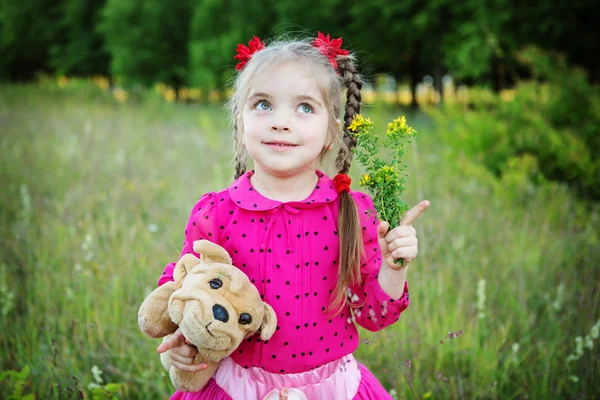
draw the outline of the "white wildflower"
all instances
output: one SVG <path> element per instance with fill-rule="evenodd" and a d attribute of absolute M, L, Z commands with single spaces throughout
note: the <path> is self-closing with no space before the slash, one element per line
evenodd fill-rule
<path fill-rule="evenodd" d="M 477 301 L 476 308 L 478 312 L 478 315 L 479 319 L 484 319 L 486 316 L 485 310 L 486 306 L 485 307 L 486 299 L 485 289 L 486 285 L 486 281 L 485 279 L 481 279 L 478 283 L 477 292 Z"/>
<path fill-rule="evenodd" d="M 562 305 L 564 298 L 564 286 L 561 282 L 557 289 L 557 293 L 555 301 L 552 304 L 552 308 L 556 311 L 560 311 L 562 307 Z"/>
<path fill-rule="evenodd" d="M 98 384 L 102 384 L 103 382 L 103 380 L 101 376 L 103 373 L 98 366 L 94 365 L 91 370 L 92 373 L 95 381 Z"/>

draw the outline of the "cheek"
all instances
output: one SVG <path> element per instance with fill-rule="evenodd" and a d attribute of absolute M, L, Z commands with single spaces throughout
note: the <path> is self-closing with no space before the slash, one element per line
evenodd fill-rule
<path fill-rule="evenodd" d="M 310 133 L 311 139 L 314 143 L 322 146 L 326 143 L 330 133 L 329 127 L 326 119 L 320 119 L 318 120 L 312 121 L 308 129 Z"/>
<path fill-rule="evenodd" d="M 255 113 L 249 113 L 244 115 L 242 122 L 244 130 L 254 131 L 268 123 L 267 120 L 268 115 L 258 113 L 254 114 Z"/>
<path fill-rule="evenodd" d="M 251 141 L 258 137 L 261 131 L 260 124 L 255 118 L 245 118 L 243 122 L 243 137 L 245 142 Z"/>

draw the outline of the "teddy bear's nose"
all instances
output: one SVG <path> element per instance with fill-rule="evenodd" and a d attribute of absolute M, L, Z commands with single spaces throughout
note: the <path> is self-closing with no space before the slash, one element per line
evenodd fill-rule
<path fill-rule="evenodd" d="M 227 310 L 222 306 L 216 303 L 213 307 L 213 314 L 214 318 L 225 323 L 228 322 L 229 316 Z"/>

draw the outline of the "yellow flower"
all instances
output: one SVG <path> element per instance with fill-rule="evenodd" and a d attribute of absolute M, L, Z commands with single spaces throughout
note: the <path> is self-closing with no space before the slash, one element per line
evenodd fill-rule
<path fill-rule="evenodd" d="M 58 80 L 58 86 L 62 88 L 66 87 L 69 83 L 69 79 L 65 76 L 60 76 L 60 78 Z"/>
<path fill-rule="evenodd" d="M 394 133 L 401 132 L 406 135 L 408 135 L 412 134 L 412 128 L 406 125 L 406 119 L 403 115 L 399 118 L 395 119 L 392 123 L 388 123 L 386 134 L 391 137 Z"/>
<path fill-rule="evenodd" d="M 368 184 L 370 180 L 370 178 L 369 174 L 364 174 L 361 179 L 360 181 L 360 185 L 364 185 L 363 186 Z"/>
<path fill-rule="evenodd" d="M 122 102 L 126 102 L 129 96 L 127 92 L 124 90 L 120 88 L 118 88 L 113 91 L 113 96 L 117 101 Z"/>
<path fill-rule="evenodd" d="M 349 126 L 348 125 L 348 130 L 357 133 L 357 137 L 363 134 L 368 134 L 368 128 L 374 124 L 369 118 L 364 118 L 361 114 L 357 114 L 353 116 L 353 120 Z"/>
<path fill-rule="evenodd" d="M 177 98 L 177 94 L 175 90 L 169 87 L 168 87 L 164 90 L 163 95 L 164 99 L 168 102 L 170 103 L 174 102 Z"/>

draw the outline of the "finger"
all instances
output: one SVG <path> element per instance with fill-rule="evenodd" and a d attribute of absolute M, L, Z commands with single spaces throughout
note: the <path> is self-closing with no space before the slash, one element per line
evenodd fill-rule
<path fill-rule="evenodd" d="M 412 236 L 416 236 L 416 231 L 412 226 L 406 225 L 402 225 L 404 226 L 399 226 L 393 229 L 386 235 L 385 240 L 389 243 L 390 243 L 396 239 L 399 238 Z"/>
<path fill-rule="evenodd" d="M 198 352 L 197 348 L 194 346 L 182 345 L 180 346 L 172 349 L 171 353 L 175 353 L 183 357 L 195 357 L 195 356 Z"/>
<path fill-rule="evenodd" d="M 171 360 L 174 361 L 178 362 L 182 364 L 193 364 L 195 357 L 190 357 L 176 353 L 172 350 L 169 354 Z"/>
<path fill-rule="evenodd" d="M 416 237 L 414 236 L 410 236 L 408 237 L 404 237 L 395 239 L 395 240 L 388 244 L 388 248 L 390 252 L 392 252 L 398 248 L 416 246 L 418 245 L 418 241 Z"/>
<path fill-rule="evenodd" d="M 190 372 L 195 372 L 200 371 L 207 368 L 209 366 L 205 363 L 193 364 L 187 365 L 176 361 L 172 361 L 172 365 L 178 369 L 183 371 Z"/>
<path fill-rule="evenodd" d="M 389 226 L 388 222 L 384 221 L 381 221 L 377 228 L 377 232 L 380 239 L 381 238 L 385 237 L 388 232 L 389 228 Z"/>
<path fill-rule="evenodd" d="M 395 250 L 391 253 L 392 258 L 396 259 L 395 260 L 399 259 L 403 259 L 408 261 L 412 261 L 417 255 L 417 248 L 412 246 L 410 247 L 402 247 Z"/>
<path fill-rule="evenodd" d="M 183 344 L 185 343 L 185 339 L 183 335 L 179 329 L 178 329 L 170 338 L 165 341 L 157 348 L 157 352 L 162 353 L 173 348 L 178 347 Z"/>
<path fill-rule="evenodd" d="M 428 200 L 424 200 L 411 209 L 405 213 L 400 222 L 399 225 L 412 225 L 415 220 L 430 206 L 430 202 Z"/>

